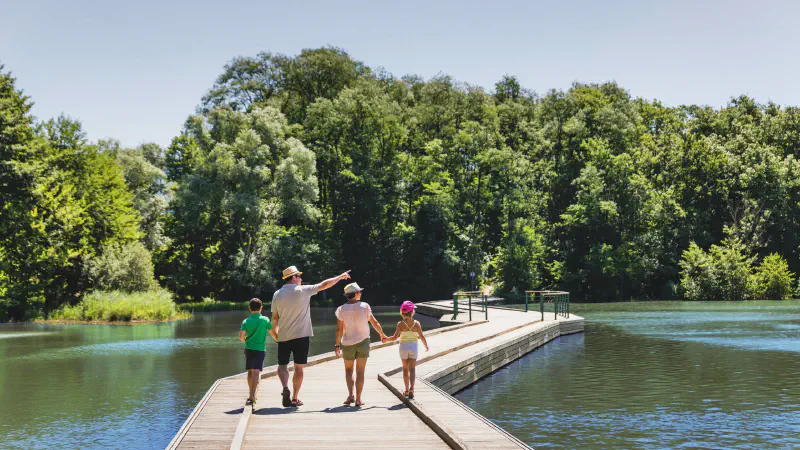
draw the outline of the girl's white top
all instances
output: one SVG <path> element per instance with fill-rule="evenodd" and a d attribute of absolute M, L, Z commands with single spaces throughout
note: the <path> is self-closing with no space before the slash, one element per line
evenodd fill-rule
<path fill-rule="evenodd" d="M 369 320 L 371 313 L 371 308 L 366 302 L 359 301 L 354 303 L 347 303 L 337 308 L 335 314 L 338 320 L 344 321 L 344 331 L 341 342 L 342 346 L 357 344 L 370 337 Z"/>

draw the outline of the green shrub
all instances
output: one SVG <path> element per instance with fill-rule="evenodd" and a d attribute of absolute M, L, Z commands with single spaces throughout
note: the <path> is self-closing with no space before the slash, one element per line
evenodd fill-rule
<path fill-rule="evenodd" d="M 189 317 L 187 313 L 178 311 L 170 293 L 163 289 L 150 290 L 152 291 L 130 293 L 122 291 L 97 291 L 89 293 L 76 305 L 62 307 L 50 315 L 50 320 L 86 321 L 164 321 Z"/>
<path fill-rule="evenodd" d="M 142 292 L 155 290 L 158 286 L 154 278 L 154 268 L 151 255 L 141 242 L 136 241 L 122 246 L 105 246 L 101 254 L 90 259 L 84 264 L 84 271 L 95 289 L 106 291 Z"/>
<path fill-rule="evenodd" d="M 755 259 L 745 254 L 745 248 L 738 240 L 726 239 L 720 246 L 712 245 L 707 253 L 693 242 L 688 249 L 684 251 L 680 262 L 681 270 L 681 287 L 685 298 L 689 300 L 741 300 L 752 296 L 751 289 L 752 264 Z"/>
<path fill-rule="evenodd" d="M 756 269 L 751 279 L 751 288 L 754 298 L 760 299 L 779 300 L 788 299 L 792 294 L 792 287 L 794 284 L 795 274 L 789 271 L 788 263 L 780 254 L 773 253 L 763 259 L 761 263 Z"/>

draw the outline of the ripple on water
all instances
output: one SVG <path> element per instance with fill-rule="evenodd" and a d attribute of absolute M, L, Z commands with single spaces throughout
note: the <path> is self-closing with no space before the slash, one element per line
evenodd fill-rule
<path fill-rule="evenodd" d="M 85 345 L 54 349 L 48 349 L 37 352 L 10 358 L 8 360 L 31 360 L 42 359 L 53 360 L 86 357 L 135 355 L 133 354 L 165 355 L 181 349 L 204 349 L 217 347 L 228 348 L 235 348 L 241 345 L 230 337 L 209 337 L 207 338 L 179 339 L 158 339 L 127 341 L 108 343 Z"/>
<path fill-rule="evenodd" d="M 22 338 L 25 337 L 41 336 L 51 334 L 50 332 L 14 332 L 10 333 L 0 333 L 0 339 Z"/>

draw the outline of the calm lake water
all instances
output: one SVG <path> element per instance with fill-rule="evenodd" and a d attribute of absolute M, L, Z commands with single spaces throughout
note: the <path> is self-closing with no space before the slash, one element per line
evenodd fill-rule
<path fill-rule="evenodd" d="M 586 318 L 585 333 L 561 337 L 456 395 L 459 399 L 534 448 L 721 448 L 800 448 L 800 301 L 760 302 L 669 302 L 572 305 L 572 311 Z"/>
<path fill-rule="evenodd" d="M 48 325 L 30 324 L 0 325 L 0 448 L 162 448 L 166 446 L 207 390 L 216 379 L 245 371 L 241 345 L 237 339 L 239 327 L 247 312 L 200 313 L 190 320 L 171 323 L 128 326 L 116 325 Z M 327 353 L 333 349 L 336 322 L 333 308 L 312 309 L 315 336 L 311 342 L 311 354 Z M 392 333 L 400 317 L 394 307 L 376 307 L 373 311 L 387 333 Z M 276 345 L 268 345 L 265 365 L 276 364 Z M 423 327 L 432 328 L 437 322 L 423 320 Z M 373 331 L 372 340 L 377 341 L 377 334 Z"/>

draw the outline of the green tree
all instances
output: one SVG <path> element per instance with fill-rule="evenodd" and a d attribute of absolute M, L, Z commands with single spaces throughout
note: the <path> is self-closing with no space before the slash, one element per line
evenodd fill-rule
<path fill-rule="evenodd" d="M 750 297 L 753 293 L 748 289 L 751 285 L 752 267 L 755 258 L 746 254 L 746 248 L 741 242 L 729 238 L 720 245 L 712 245 L 707 253 L 693 243 L 684 253 L 680 265 L 682 269 L 681 277 L 681 286 L 687 299 L 692 300 L 742 300 Z"/>
<path fill-rule="evenodd" d="M 99 254 L 85 260 L 83 269 L 90 281 L 94 289 L 109 291 L 141 292 L 156 289 L 158 285 L 154 278 L 154 268 L 150 252 L 141 242 L 134 241 L 123 245 L 105 245 Z"/>
<path fill-rule="evenodd" d="M 14 78 L 3 72 L 0 76 L 0 152 L 2 156 L 2 212 L 0 238 L 3 255 L 0 270 L 5 295 L 0 304 L 0 319 L 23 319 L 43 315 L 66 302 L 75 302 L 80 293 L 92 287 L 82 270 L 82 262 L 98 253 L 105 245 L 128 242 L 138 238 L 136 211 L 132 207 L 132 196 L 126 187 L 122 173 L 112 156 L 98 151 L 94 146 L 87 145 L 79 123 L 64 117 L 35 126 L 29 114 L 30 103 L 14 86 Z"/>
<path fill-rule="evenodd" d="M 250 112 L 236 112 L 226 108 L 213 109 L 207 116 L 193 116 L 187 122 L 186 141 L 196 143 L 195 165 L 183 176 L 170 205 L 171 215 L 168 219 L 166 233 L 173 241 L 159 261 L 159 273 L 171 288 L 181 296 L 196 299 L 211 295 L 221 298 L 228 295 L 256 295 L 275 286 L 276 267 L 283 262 L 279 239 L 292 237 L 294 231 L 283 224 L 313 220 L 318 214 L 312 204 L 315 199 L 314 157 L 298 140 L 286 137 L 288 126 L 284 117 L 274 108 L 256 108 Z M 284 205 L 281 194 L 290 203 Z"/>
<path fill-rule="evenodd" d="M 133 204 L 140 216 L 139 228 L 142 235 L 142 242 L 149 251 L 156 251 L 165 247 L 169 241 L 164 235 L 163 228 L 167 213 L 168 195 L 166 184 L 166 173 L 152 163 L 158 163 L 161 150 L 156 144 L 145 144 L 137 148 L 117 150 L 116 160 L 122 168 L 128 189 L 133 193 Z"/>
<path fill-rule="evenodd" d="M 795 274 L 789 270 L 787 261 L 780 255 L 773 253 L 764 258 L 753 274 L 752 287 L 752 292 L 755 298 L 779 300 L 788 299 L 793 293 L 793 288 L 795 280 Z"/>

